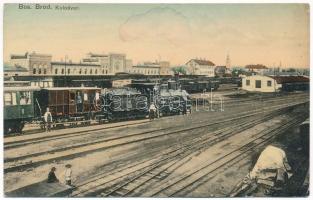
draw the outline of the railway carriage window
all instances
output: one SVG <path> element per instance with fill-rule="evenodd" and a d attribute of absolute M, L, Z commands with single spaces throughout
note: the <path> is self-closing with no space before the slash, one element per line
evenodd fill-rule
<path fill-rule="evenodd" d="M 12 105 L 12 94 L 11 93 L 5 92 L 4 95 L 4 101 L 5 105 Z"/>
<path fill-rule="evenodd" d="M 246 86 L 250 86 L 250 80 L 246 80 Z"/>
<path fill-rule="evenodd" d="M 84 93 L 84 101 L 88 101 L 88 97 L 87 93 Z"/>
<path fill-rule="evenodd" d="M 20 105 L 26 105 L 31 104 L 30 92 L 28 91 L 23 91 L 25 92 L 20 92 Z"/>
<path fill-rule="evenodd" d="M 267 86 L 270 87 L 272 86 L 272 81 L 267 81 Z"/>
<path fill-rule="evenodd" d="M 70 93 L 70 103 L 73 104 L 74 104 L 75 100 L 75 93 Z"/>
<path fill-rule="evenodd" d="M 255 88 L 261 88 L 261 80 L 256 80 L 255 83 Z"/>

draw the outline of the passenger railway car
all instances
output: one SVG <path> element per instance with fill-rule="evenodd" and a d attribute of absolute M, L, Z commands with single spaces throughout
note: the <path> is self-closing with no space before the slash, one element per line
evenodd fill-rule
<path fill-rule="evenodd" d="M 46 111 L 46 108 L 49 108 L 52 115 L 53 120 L 58 122 L 75 120 L 79 117 L 84 120 L 90 119 L 97 113 L 101 111 L 97 105 L 101 91 L 101 88 L 91 87 L 53 87 L 51 88 L 42 89 L 41 91 L 35 92 L 35 99 L 36 101 L 35 112 L 37 116 L 43 116 Z"/>
<path fill-rule="evenodd" d="M 112 121 L 126 119 L 145 118 L 149 113 L 148 106 L 148 97 L 135 89 L 126 87 L 127 88 L 119 88 L 107 90 L 101 97 L 101 105 L 103 114 L 105 120 Z"/>
<path fill-rule="evenodd" d="M 32 121 L 34 117 L 34 92 L 39 91 L 40 88 L 36 87 L 26 86 L 8 86 L 5 82 L 4 93 L 4 135 L 12 132 L 17 133 L 21 133 L 25 123 Z"/>

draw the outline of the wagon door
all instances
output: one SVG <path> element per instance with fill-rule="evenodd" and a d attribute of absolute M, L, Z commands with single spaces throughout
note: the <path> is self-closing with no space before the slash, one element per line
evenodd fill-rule
<path fill-rule="evenodd" d="M 72 115 L 76 113 L 77 112 L 76 107 L 76 102 L 75 104 L 76 98 L 76 96 L 75 91 L 70 91 L 69 94 L 69 115 Z"/>

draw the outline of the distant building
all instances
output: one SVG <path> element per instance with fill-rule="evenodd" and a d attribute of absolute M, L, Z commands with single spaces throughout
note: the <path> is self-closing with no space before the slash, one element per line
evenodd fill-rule
<path fill-rule="evenodd" d="M 215 64 L 212 62 L 208 60 L 192 59 L 186 63 L 187 69 L 187 74 L 194 75 L 201 75 L 209 77 L 214 77 L 215 75 Z"/>
<path fill-rule="evenodd" d="M 29 75 L 47 75 L 51 73 L 51 62 L 52 56 L 47 54 L 38 54 L 34 52 L 30 53 L 26 52 L 25 54 L 21 55 L 16 54 L 12 54 L 10 57 L 10 64 L 14 66 L 20 66 L 27 69 L 29 73 Z"/>
<path fill-rule="evenodd" d="M 256 92 L 277 92 L 283 90 L 288 90 L 286 91 L 295 90 L 307 90 L 309 87 L 309 78 L 302 76 L 273 76 L 253 75 L 255 76 L 251 76 L 243 77 L 242 82 L 242 89 L 247 91 Z"/>
<path fill-rule="evenodd" d="M 52 75 L 57 76 L 61 76 L 88 75 L 99 75 L 104 73 L 104 70 L 100 64 L 82 63 L 78 63 L 66 62 L 60 61 L 62 62 L 51 62 L 52 74 Z"/>
<path fill-rule="evenodd" d="M 215 76 L 220 77 L 225 77 L 228 72 L 227 67 L 225 66 L 216 66 L 215 69 Z"/>
<path fill-rule="evenodd" d="M 258 74 L 262 75 L 266 72 L 270 70 L 265 66 L 260 64 L 255 64 L 257 65 L 246 65 L 245 68 L 247 71 L 252 73 L 253 74 Z"/>
<path fill-rule="evenodd" d="M 105 72 L 101 74 L 106 75 L 113 75 L 117 73 L 126 72 L 127 72 L 127 68 L 132 65 L 132 61 L 128 59 L 126 59 L 126 54 L 112 53 L 106 54 L 102 54 L 88 53 L 86 57 L 82 59 L 82 63 L 87 63 L 101 65 L 102 69 L 101 71 Z"/>
<path fill-rule="evenodd" d="M 160 75 L 173 75 L 173 72 L 170 66 L 170 62 L 166 61 L 161 61 L 159 62 L 158 62 L 160 66 Z"/>
<path fill-rule="evenodd" d="M 4 65 L 3 69 L 4 71 L 4 76 L 6 77 L 21 76 L 25 76 L 29 75 L 29 71 L 24 67 L 19 66 L 17 65 L 13 66 L 9 65 Z"/>
<path fill-rule="evenodd" d="M 130 69 L 130 73 L 138 74 L 149 75 L 160 75 L 160 68 L 161 68 L 159 64 L 153 63 L 145 63 L 141 65 L 137 65 L 133 66 L 131 70 Z"/>

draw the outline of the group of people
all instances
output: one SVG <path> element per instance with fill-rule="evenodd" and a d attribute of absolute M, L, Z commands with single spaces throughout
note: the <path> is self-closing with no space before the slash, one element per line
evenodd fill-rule
<path fill-rule="evenodd" d="M 65 181 L 66 185 L 72 186 L 72 180 L 71 182 L 72 172 L 71 166 L 72 165 L 68 164 L 64 167 L 66 167 L 65 174 Z M 59 180 L 56 176 L 55 174 L 56 168 L 57 167 L 52 167 L 48 175 L 48 179 L 47 181 L 48 183 L 52 183 L 59 182 Z"/>

